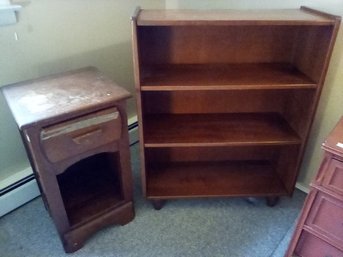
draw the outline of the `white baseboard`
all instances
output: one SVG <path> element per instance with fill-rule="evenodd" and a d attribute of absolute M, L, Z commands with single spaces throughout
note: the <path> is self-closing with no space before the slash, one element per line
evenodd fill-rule
<path fill-rule="evenodd" d="M 40 195 L 40 193 L 35 179 L 34 179 L 5 194 L 0 197 L 0 217 L 23 205 L 24 204 Z"/>
<path fill-rule="evenodd" d="M 36 181 L 37 180 L 33 179 L 7 192 L 0 196 L 0 217 L 6 214 L 28 202 L 40 195 L 39 189 Z M 15 174 L 4 180 L 0 181 L 0 190 L 8 187 L 27 177 L 34 175 L 31 167 L 28 167 L 23 170 L 15 173 Z M 137 116 L 134 116 L 128 120 L 129 130 L 129 141 L 130 145 L 131 145 L 139 141 L 138 135 Z"/>
<path fill-rule="evenodd" d="M 303 184 L 304 183 L 297 182 L 296 184 L 296 188 L 303 192 L 307 194 L 309 193 L 309 188 L 308 186 Z"/>
<path fill-rule="evenodd" d="M 17 172 L 10 176 L 5 179 L 1 180 L 0 181 L 0 191 L 10 186 L 27 177 L 33 174 L 31 167 L 28 167 L 24 169 L 18 172 Z"/>
<path fill-rule="evenodd" d="M 130 117 L 128 120 L 128 125 L 129 127 L 133 125 L 133 124 L 137 124 L 138 121 L 137 116 L 132 116 L 134 117 Z"/>
<path fill-rule="evenodd" d="M 138 126 L 134 127 L 129 129 L 129 144 L 130 146 L 138 142 L 139 141 Z"/>

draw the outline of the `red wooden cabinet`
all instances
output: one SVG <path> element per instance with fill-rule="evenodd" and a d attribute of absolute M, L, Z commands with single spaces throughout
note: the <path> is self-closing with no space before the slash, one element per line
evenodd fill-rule
<path fill-rule="evenodd" d="M 311 184 L 311 191 L 307 197 L 295 231 L 285 257 L 295 256 L 310 257 L 321 257 L 325 256 L 336 257 L 343 257 L 343 143 L 343 117 L 338 124 L 323 144 L 323 148 L 326 152 L 321 166 L 315 179 Z"/>

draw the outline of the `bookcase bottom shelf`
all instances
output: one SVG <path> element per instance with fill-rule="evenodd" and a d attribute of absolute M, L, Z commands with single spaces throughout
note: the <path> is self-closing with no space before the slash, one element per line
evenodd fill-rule
<path fill-rule="evenodd" d="M 147 198 L 151 200 L 158 199 L 171 199 L 182 198 L 205 197 L 242 196 L 275 196 L 288 195 L 285 186 L 269 161 L 222 161 L 220 162 L 176 162 L 154 163 L 148 166 L 147 175 Z"/>

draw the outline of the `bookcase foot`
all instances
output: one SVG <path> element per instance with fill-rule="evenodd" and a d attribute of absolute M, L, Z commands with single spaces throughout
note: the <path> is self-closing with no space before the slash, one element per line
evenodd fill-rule
<path fill-rule="evenodd" d="M 269 196 L 271 197 L 266 197 L 266 202 L 267 206 L 272 207 L 274 207 L 279 201 L 280 197 L 278 196 Z"/>
<path fill-rule="evenodd" d="M 157 210 L 163 209 L 161 208 L 165 205 L 166 201 L 167 200 L 153 200 L 151 201 L 154 209 Z"/>

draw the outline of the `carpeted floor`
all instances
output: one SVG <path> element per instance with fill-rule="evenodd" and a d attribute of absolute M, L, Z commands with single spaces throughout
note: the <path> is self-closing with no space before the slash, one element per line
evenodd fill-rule
<path fill-rule="evenodd" d="M 114 226 L 103 229 L 90 238 L 82 249 L 72 254 L 65 254 L 53 224 L 43 205 L 41 198 L 36 199 L 0 219 L 0 257 L 59 257 L 63 256 L 94 257 L 116 256 L 163 257 L 184 257 L 200 256 L 217 257 L 221 256 L 236 257 L 283 257 L 291 236 L 294 223 L 300 211 L 306 195 L 300 191 L 296 190 L 292 198 L 284 198 L 273 208 L 266 206 L 264 199 L 257 199 L 252 203 L 242 198 L 203 199 L 168 201 L 166 205 L 159 211 L 154 210 L 149 202 L 142 198 L 139 175 L 138 144 L 131 147 L 131 155 L 135 181 L 135 205 L 136 217 L 132 222 L 124 226 Z"/>

